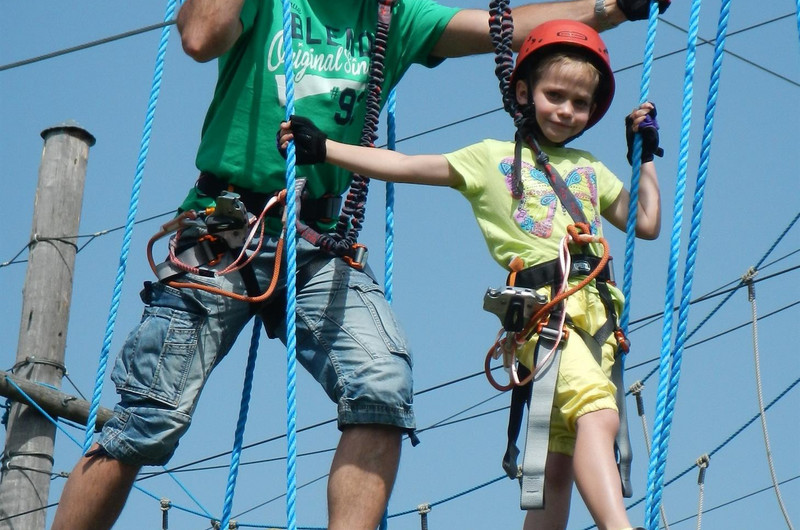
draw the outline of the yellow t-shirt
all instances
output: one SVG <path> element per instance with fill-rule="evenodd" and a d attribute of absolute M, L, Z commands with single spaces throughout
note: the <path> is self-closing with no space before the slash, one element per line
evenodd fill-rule
<path fill-rule="evenodd" d="M 445 155 L 452 168 L 463 177 L 464 185 L 457 189 L 469 200 L 492 257 L 507 270 L 511 260 L 516 256 L 522 258 L 525 268 L 556 259 L 561 239 L 566 233 L 567 226 L 574 223 L 553 191 L 544 173 L 535 165 L 530 149 L 523 149 L 522 171 L 523 197 L 516 200 L 511 193 L 514 152 L 514 143 L 489 139 Z M 570 148 L 548 148 L 546 150 L 551 162 L 580 203 L 593 233 L 602 236 L 601 211 L 617 198 L 622 188 L 622 182 L 607 168 L 588 152 Z M 592 254 L 601 256 L 602 249 L 598 246 L 592 249 Z"/>

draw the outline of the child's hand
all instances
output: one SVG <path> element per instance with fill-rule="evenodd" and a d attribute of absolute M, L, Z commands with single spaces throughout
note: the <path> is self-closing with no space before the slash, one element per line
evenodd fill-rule
<path fill-rule="evenodd" d="M 289 122 L 281 122 L 280 127 L 276 135 L 276 147 L 285 159 L 289 140 L 294 140 L 296 151 L 296 161 L 298 165 L 309 165 L 324 162 L 326 157 L 326 145 L 327 135 L 315 126 L 311 120 L 301 116 L 292 115 Z"/>
<path fill-rule="evenodd" d="M 654 104 L 650 102 L 644 102 L 629 115 L 625 118 L 626 130 L 626 138 L 628 147 L 627 154 L 628 161 L 632 164 L 632 155 L 634 139 L 634 133 L 639 132 L 642 139 L 642 148 L 641 163 L 651 162 L 655 156 L 662 157 L 664 153 L 663 149 L 659 147 L 659 136 L 658 131 L 659 127 L 656 118 L 656 109 Z"/>

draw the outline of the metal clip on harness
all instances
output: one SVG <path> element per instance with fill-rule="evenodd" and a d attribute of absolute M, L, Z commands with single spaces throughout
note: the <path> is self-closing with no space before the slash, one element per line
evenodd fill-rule
<path fill-rule="evenodd" d="M 265 232 L 264 217 L 271 208 L 284 203 L 286 194 L 284 189 L 269 200 L 258 217 L 248 214 L 237 193 L 223 192 L 216 200 L 216 206 L 199 213 L 193 210 L 187 211 L 166 223 L 161 228 L 149 241 L 147 247 L 147 257 L 154 274 L 161 279 L 166 272 L 178 273 L 185 272 L 208 277 L 218 277 L 247 267 L 260 251 Z M 163 279 L 166 284 L 176 288 L 187 288 L 198 289 L 251 303 L 259 303 L 269 298 L 277 286 L 282 258 L 285 235 L 285 229 L 281 234 L 277 245 L 271 282 L 264 292 L 256 296 L 247 296 L 194 282 Z M 173 233 L 169 246 L 169 257 L 166 262 L 156 265 L 151 254 L 155 242 Z M 177 245 L 183 230 L 194 227 L 201 231 L 196 244 L 178 254 Z M 239 249 L 237 254 L 229 265 L 220 270 L 210 269 L 203 265 L 218 265 L 226 253 Z M 222 242 L 227 248 L 219 253 L 213 250 L 213 244 Z M 258 234 L 258 244 L 247 256 L 248 247 Z M 189 250 L 194 263 L 186 263 L 181 259 Z"/>
<path fill-rule="evenodd" d="M 534 377 L 539 367 L 546 363 L 552 351 L 531 370 L 531 374 L 522 380 L 518 380 L 516 373 L 516 348 L 526 342 L 535 334 L 552 331 L 547 324 L 547 318 L 557 305 L 592 281 L 605 267 L 610 257 L 609 246 L 605 239 L 591 234 L 589 226 L 579 223 L 567 226 L 568 235 L 563 238 L 560 248 L 563 282 L 556 295 L 548 302 L 540 304 L 532 303 L 535 309 L 522 327 L 516 322 L 517 316 L 502 312 L 511 308 L 514 293 L 518 296 L 529 296 L 517 288 L 505 296 L 508 302 L 501 301 L 502 297 L 498 293 L 507 292 L 492 289 L 488 290 L 484 299 L 484 309 L 497 314 L 504 326 L 486 355 L 484 366 L 486 376 L 491 385 L 501 391 L 507 391 L 518 385 L 524 385 Z M 584 279 L 571 288 L 567 289 L 568 273 L 571 269 L 570 255 L 568 247 L 569 243 L 583 245 L 590 243 L 601 243 L 603 247 L 603 255 L 595 269 L 588 273 Z M 502 354 L 504 358 L 503 365 L 510 372 L 511 381 L 505 385 L 498 383 L 491 373 L 491 360 L 497 358 Z M 556 344 L 566 338 L 567 334 L 562 322 Z M 505 327 L 507 321 L 513 323 L 512 329 Z M 523 302 L 523 316 L 525 306 Z"/>

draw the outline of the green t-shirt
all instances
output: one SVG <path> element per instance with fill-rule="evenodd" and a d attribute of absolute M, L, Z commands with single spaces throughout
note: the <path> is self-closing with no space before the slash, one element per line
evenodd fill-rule
<path fill-rule="evenodd" d="M 523 149 L 522 171 L 523 199 L 515 199 L 511 194 L 514 156 L 514 143 L 489 139 L 445 155 L 448 161 L 465 183 L 457 188 L 469 200 L 492 257 L 508 271 L 512 258 L 519 257 L 526 268 L 557 259 L 562 236 L 566 235 L 566 227 L 574 222 L 553 191 L 545 174 L 537 168 L 529 149 Z M 619 196 L 624 185 L 611 171 L 588 152 L 570 148 L 547 147 L 546 151 L 551 162 L 580 203 L 593 234 L 603 236 L 601 212 Z M 623 295 L 615 286 L 608 286 L 617 304 L 617 312 L 621 309 Z M 591 245 L 590 254 L 602 257 L 603 247 L 598 243 Z"/>
<path fill-rule="evenodd" d="M 276 149 L 275 135 L 280 122 L 285 119 L 285 80 L 282 47 L 282 7 L 278 1 L 246 0 L 240 16 L 244 33 L 230 50 L 219 58 L 219 78 L 204 124 L 196 164 L 201 171 L 209 171 L 238 186 L 264 194 L 285 188 L 285 162 Z M 309 117 L 332 139 L 353 144 L 359 144 L 365 113 L 365 98 L 370 66 L 370 50 L 375 38 L 378 2 L 374 0 L 292 0 L 292 29 L 295 113 Z M 439 5 L 430 0 L 402 0 L 394 7 L 387 46 L 381 103 L 412 63 L 419 63 L 431 67 L 442 61 L 429 54 L 457 9 Z M 339 195 L 349 187 L 351 174 L 327 164 L 298 167 L 298 175 L 308 179 L 306 188 L 314 198 L 329 193 Z M 192 188 L 181 209 L 197 209 L 207 207 L 213 199 L 201 197 Z"/>

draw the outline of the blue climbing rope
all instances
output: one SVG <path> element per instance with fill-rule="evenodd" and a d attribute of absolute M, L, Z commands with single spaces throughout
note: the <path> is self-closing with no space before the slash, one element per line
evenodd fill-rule
<path fill-rule="evenodd" d="M 297 455 L 296 436 L 296 323 L 296 221 L 297 217 L 296 206 L 295 173 L 296 155 L 294 142 L 290 141 L 287 150 L 286 179 L 286 216 L 285 233 L 286 255 L 286 318 L 287 378 L 287 463 L 286 467 L 287 481 L 286 507 L 287 517 L 287 529 L 296 530 L 296 499 L 297 495 L 296 472 Z M 290 0 L 282 0 L 283 28 L 282 26 L 286 101 L 285 116 L 287 122 L 294 113 L 294 83 L 291 14 Z"/>
<path fill-rule="evenodd" d="M 393 300 L 394 232 L 394 211 L 395 189 L 394 183 L 386 182 L 385 211 L 385 235 L 384 268 L 385 273 L 384 280 L 384 291 L 386 300 L 391 304 Z M 387 148 L 391 150 L 396 150 L 396 89 L 392 88 L 387 99 Z"/>
<path fill-rule="evenodd" d="M 679 151 L 678 172 L 676 180 L 676 190 L 673 207 L 673 221 L 670 244 L 670 255 L 667 274 L 667 284 L 664 305 L 660 370 L 661 375 L 657 395 L 665 396 L 670 364 L 670 350 L 672 341 L 673 311 L 678 271 L 678 261 L 680 253 L 680 237 L 683 221 L 683 205 L 685 198 L 686 181 L 693 95 L 693 84 L 696 61 L 696 52 L 701 0 L 693 0 L 690 13 L 682 108 L 681 130 Z M 657 458 L 654 450 L 650 458 Z"/>
<path fill-rule="evenodd" d="M 796 0 L 796 15 L 798 31 L 798 35 L 800 36 L 800 0 Z"/>
<path fill-rule="evenodd" d="M 663 487 L 663 477 L 665 469 L 670 430 L 677 394 L 682 358 L 683 347 L 686 341 L 688 316 L 699 238 L 699 233 L 702 216 L 705 187 L 707 178 L 714 117 L 730 8 L 730 0 L 724 0 L 721 5 L 717 33 L 701 146 L 700 160 L 693 204 L 690 232 L 678 320 L 675 344 L 670 359 L 664 362 L 665 369 L 660 378 L 650 463 L 648 473 L 648 481 L 645 525 L 648 530 L 655 530 L 658 525 L 658 513 L 661 502 Z"/>
<path fill-rule="evenodd" d="M 160 91 L 164 62 L 171 25 L 165 25 L 162 29 L 149 101 L 146 114 L 144 127 L 126 222 L 116 278 L 96 377 L 94 390 L 86 425 L 83 451 L 87 452 L 92 444 L 99 406 L 117 314 L 120 303 L 123 282 L 126 272 L 132 234 L 138 208 L 139 196 L 145 165 L 150 144 L 150 140 L 156 105 Z M 168 0 L 164 22 L 173 20 L 177 2 L 176 0 Z"/>
<path fill-rule="evenodd" d="M 385 189 L 385 239 L 384 262 L 384 297 L 391 304 L 393 300 L 394 234 L 394 183 L 387 182 Z M 396 147 L 396 88 L 392 88 L 387 99 L 387 148 L 394 151 Z M 385 511 L 378 530 L 388 530 L 388 511 Z"/>
<path fill-rule="evenodd" d="M 235 435 L 228 478 L 221 522 L 221 528 L 228 528 L 231 514 L 235 487 L 238 473 L 243 443 L 244 432 L 248 416 L 250 399 L 253 383 L 255 364 L 258 351 L 261 321 L 257 316 L 254 321 L 248 359 L 246 367 L 239 415 Z"/>
<path fill-rule="evenodd" d="M 638 202 L 642 147 L 641 135 L 635 134 L 632 155 L 632 165 L 633 169 L 630 188 L 629 210 L 626 225 L 626 243 L 624 259 L 624 268 L 622 289 L 625 301 L 620 316 L 620 326 L 624 333 L 627 334 L 629 322 L 635 241 L 635 231 L 638 208 Z M 650 8 L 644 54 L 639 103 L 644 103 L 648 99 L 654 53 L 654 47 L 659 11 L 659 2 L 650 2 Z"/>

